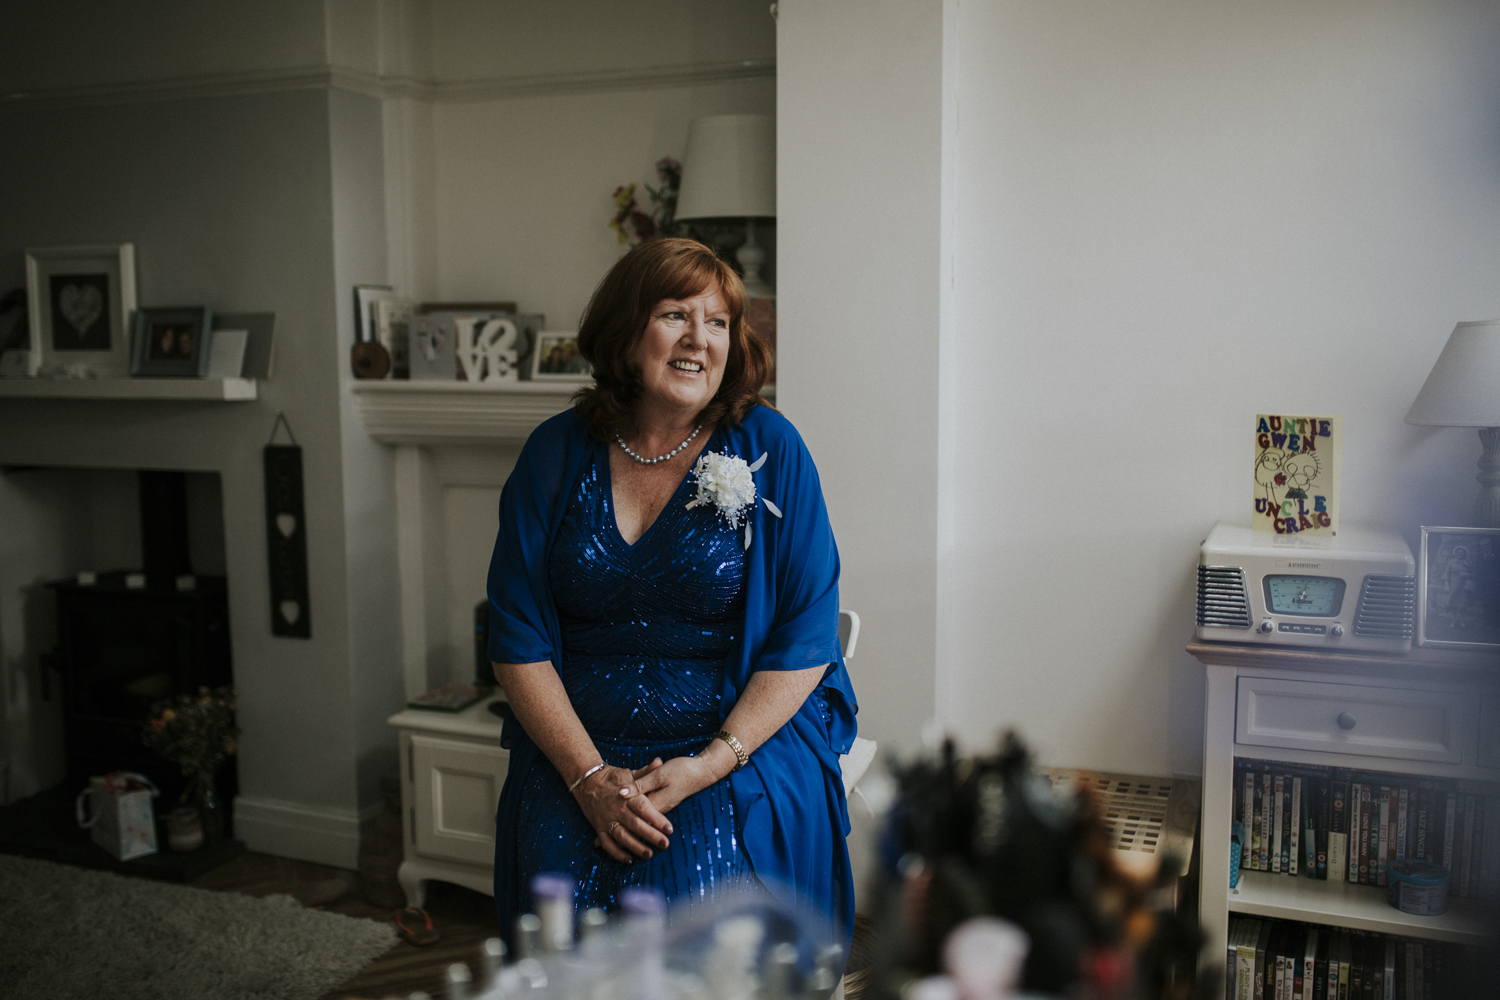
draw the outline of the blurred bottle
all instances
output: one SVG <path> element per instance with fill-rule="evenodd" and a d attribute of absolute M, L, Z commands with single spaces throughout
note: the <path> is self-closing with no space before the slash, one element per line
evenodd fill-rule
<path fill-rule="evenodd" d="M 630 1000 L 667 1000 L 666 993 L 663 951 L 665 932 L 666 898 L 660 890 L 644 888 L 630 888 L 621 892 L 621 902 L 626 920 L 625 934 L 629 947 L 637 957 L 634 979 L 626 995 Z"/>
<path fill-rule="evenodd" d="M 824 947 L 819 953 L 815 970 L 805 984 L 803 995 L 806 1000 L 828 1000 L 837 986 L 844 964 L 842 946 L 835 944 Z"/>
<path fill-rule="evenodd" d="M 1023 969 L 1030 947 L 1030 937 L 1012 922 L 992 917 L 976 917 L 963 922 L 950 933 L 943 947 L 943 958 L 945 970 L 955 983 L 961 1000 L 999 1000 L 1013 995 L 1019 987 Z"/>
<path fill-rule="evenodd" d="M 517 917 L 516 931 L 517 961 L 539 958 L 542 923 L 537 914 L 527 913 Z"/>
<path fill-rule="evenodd" d="M 606 931 L 608 927 L 608 916 L 603 909 L 596 907 L 587 910 L 583 915 L 580 921 L 580 937 L 586 948 L 587 943 Z"/>
<path fill-rule="evenodd" d="M 704 962 L 704 976 L 708 985 L 709 994 L 717 1000 L 754 1000 L 759 986 L 756 974 L 757 958 L 765 930 L 763 923 L 757 916 L 743 915 L 720 920 L 714 929 L 714 941 Z"/>
<path fill-rule="evenodd" d="M 761 997 L 765 1000 L 794 1000 L 793 981 L 797 972 L 798 950 L 793 943 L 783 942 L 771 948 L 766 958 Z"/>
<path fill-rule="evenodd" d="M 469 993 L 468 988 L 472 978 L 469 968 L 464 963 L 452 963 L 447 968 L 445 977 L 446 987 L 446 1000 L 468 1000 Z"/>
<path fill-rule="evenodd" d="M 541 949 L 548 954 L 572 950 L 574 943 L 573 919 L 575 882 L 570 876 L 554 873 L 540 873 L 532 879 L 532 891 L 535 905 L 540 922 Z"/>
<path fill-rule="evenodd" d="M 481 951 L 485 973 L 484 981 L 486 989 L 493 988 L 496 984 L 505 956 L 505 944 L 500 938 L 490 938 L 482 943 Z"/>

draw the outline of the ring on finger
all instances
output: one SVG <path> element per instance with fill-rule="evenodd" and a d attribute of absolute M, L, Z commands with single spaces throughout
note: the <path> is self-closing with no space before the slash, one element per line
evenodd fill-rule
<path fill-rule="evenodd" d="M 605 833 L 613 833 L 614 830 L 622 825 L 619 821 L 613 821 L 606 829 Z"/>

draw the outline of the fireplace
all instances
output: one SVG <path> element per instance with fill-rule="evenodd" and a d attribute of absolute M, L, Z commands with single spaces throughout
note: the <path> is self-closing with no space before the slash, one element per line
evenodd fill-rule
<path fill-rule="evenodd" d="M 113 770 L 140 771 L 161 787 L 164 803 L 174 801 L 186 781 L 176 768 L 142 745 L 141 733 L 152 706 L 161 700 L 233 683 L 225 577 L 193 574 L 189 555 L 185 482 L 182 472 L 140 471 L 139 475 L 143 570 L 121 570 L 99 573 L 95 579 L 63 580 L 50 585 L 56 601 L 58 643 L 49 660 L 62 682 L 64 738 L 70 784 Z M 222 802 L 231 803 L 237 787 L 233 757 L 220 773 L 219 791 Z"/>

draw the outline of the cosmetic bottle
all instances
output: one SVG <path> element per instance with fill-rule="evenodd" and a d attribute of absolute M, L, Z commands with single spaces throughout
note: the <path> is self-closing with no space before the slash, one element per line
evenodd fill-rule
<path fill-rule="evenodd" d="M 541 950 L 546 954 L 571 951 L 574 945 L 573 919 L 575 882 L 570 876 L 553 873 L 541 873 L 532 879 L 532 892 L 535 906 L 540 922 Z"/>

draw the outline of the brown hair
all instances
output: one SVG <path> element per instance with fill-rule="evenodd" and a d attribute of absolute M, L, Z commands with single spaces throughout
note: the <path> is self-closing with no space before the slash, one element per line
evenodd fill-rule
<path fill-rule="evenodd" d="M 635 431 L 635 411 L 643 390 L 642 378 L 630 360 L 655 307 L 665 299 L 687 299 L 717 285 L 730 311 L 728 359 L 719 389 L 700 415 L 704 425 L 737 424 L 761 400 L 760 392 L 771 370 L 770 351 L 748 322 L 749 300 L 740 277 L 705 244 L 685 238 L 658 238 L 633 248 L 610 269 L 594 292 L 581 320 L 577 342 L 580 353 L 592 364 L 596 385 L 580 390 L 574 399 L 575 408 L 595 438 L 604 441 Z"/>

